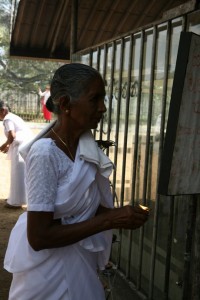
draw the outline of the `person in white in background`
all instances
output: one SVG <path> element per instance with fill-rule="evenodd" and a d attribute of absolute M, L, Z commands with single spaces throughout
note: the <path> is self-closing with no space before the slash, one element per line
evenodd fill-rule
<path fill-rule="evenodd" d="M 10 112 L 9 106 L 3 101 L 0 101 L 0 118 L 3 122 L 5 137 L 6 135 L 7 139 L 0 147 L 0 151 L 8 154 L 7 158 L 11 160 L 11 169 L 10 188 L 10 192 L 9 196 L 5 205 L 8 208 L 20 208 L 26 204 L 26 198 L 24 176 L 24 161 L 19 153 L 19 146 L 26 143 L 24 142 L 29 142 L 32 137 L 32 133 L 22 118 Z"/>
<path fill-rule="evenodd" d="M 50 87 L 51 86 L 47 85 L 44 92 L 43 93 L 39 87 L 39 94 L 42 98 L 41 99 L 42 106 L 42 110 L 44 118 L 48 124 L 52 118 L 52 113 L 47 109 L 46 104 L 47 101 L 50 96 Z"/>

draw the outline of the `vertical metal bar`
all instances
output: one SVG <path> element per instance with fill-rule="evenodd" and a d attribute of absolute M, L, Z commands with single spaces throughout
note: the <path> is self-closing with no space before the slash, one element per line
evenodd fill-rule
<path fill-rule="evenodd" d="M 96 68 L 99 72 L 100 66 L 100 53 L 101 55 L 100 50 L 101 50 L 99 46 L 97 49 L 97 67 Z M 100 123 L 99 134 L 99 139 L 102 139 L 102 133 L 103 121 L 102 119 Z M 97 132 L 95 129 L 95 137 Z"/>
<path fill-rule="evenodd" d="M 89 56 L 89 65 L 92 66 L 93 62 L 93 51 L 94 50 L 90 49 Z"/>
<path fill-rule="evenodd" d="M 99 72 L 100 64 L 100 47 L 97 47 L 97 68 L 96 68 Z"/>
<path fill-rule="evenodd" d="M 123 206 L 124 204 L 124 188 L 125 180 L 126 162 L 126 156 L 127 146 L 128 128 L 129 113 L 130 97 L 130 93 L 131 79 L 132 61 L 132 53 L 133 41 L 133 37 L 131 34 L 130 38 L 129 53 L 129 59 L 128 74 L 127 83 L 128 81 L 127 90 L 126 100 L 125 119 L 124 137 L 123 146 L 124 144 L 123 150 L 123 154 L 122 158 L 123 162 L 122 167 L 121 188 L 120 199 L 120 206 Z M 120 245 L 120 255 L 121 253 L 121 243 Z M 125 43 L 124 42 L 123 48 L 125 47 Z M 120 239 L 122 239 L 122 236 L 120 236 Z"/>
<path fill-rule="evenodd" d="M 103 79 L 105 83 L 106 72 L 107 56 L 107 47 L 108 46 L 104 45 L 104 54 L 103 69 L 103 73 L 101 74 L 103 78 Z M 104 121 L 102 118 L 100 125 L 100 139 L 102 139 L 103 131 L 103 127 Z M 99 58 L 101 55 L 101 48 L 99 52 Z"/>
<path fill-rule="evenodd" d="M 119 131 L 120 114 L 121 108 L 121 97 L 122 75 L 123 67 L 124 49 L 124 39 L 122 39 L 121 42 L 120 62 L 119 77 L 118 89 L 119 91 L 117 104 L 116 121 L 116 130 L 115 141 L 116 145 L 114 155 L 114 165 L 117 166 L 118 154 L 118 149 Z M 117 167 L 113 172 L 113 183 L 114 191 L 116 188 L 116 177 Z M 120 205 L 121 207 L 121 202 Z"/>
<path fill-rule="evenodd" d="M 166 252 L 165 270 L 164 293 L 164 300 L 168 300 L 169 292 L 169 287 L 170 269 L 171 261 L 172 239 L 173 232 L 174 214 L 174 198 L 173 196 L 168 199 L 170 206 L 169 216 L 168 229 L 167 243 Z M 169 21 L 168 23 L 167 41 L 166 50 L 165 71 L 163 90 L 164 91 L 163 98 L 162 114 L 161 123 L 161 135 L 160 133 L 161 138 L 159 146 L 159 159 L 158 174 L 159 174 L 161 158 L 161 154 L 163 149 L 164 129 L 165 123 L 166 106 L 167 86 L 169 59 L 170 55 L 171 33 L 171 24 Z M 161 198 L 157 198 L 159 199 L 158 202 Z M 154 264 L 155 266 L 155 262 L 154 260 Z"/>
<path fill-rule="evenodd" d="M 168 201 L 170 206 L 169 213 L 168 231 L 167 240 L 166 254 L 165 267 L 164 293 L 164 299 L 167 300 L 168 300 L 169 288 L 169 281 L 170 269 L 171 259 L 172 241 L 173 228 L 174 218 L 174 196 L 172 196 L 166 201 Z"/>
<path fill-rule="evenodd" d="M 102 74 L 104 81 L 106 79 L 107 67 L 107 44 L 104 44 L 104 54 L 103 69 L 103 74 Z"/>
<path fill-rule="evenodd" d="M 123 157 L 122 155 L 123 162 L 122 167 L 121 186 L 121 190 L 120 197 L 121 207 L 124 203 L 124 188 L 125 182 L 126 164 L 127 145 L 128 131 L 129 114 L 130 98 L 130 93 L 131 81 L 132 63 L 132 59 L 133 53 L 132 49 L 133 45 L 133 37 L 131 34 L 130 38 L 130 42 L 129 49 L 130 47 L 129 58 L 128 72 L 127 81 L 127 88 L 126 101 L 125 118 L 124 137 L 123 146 L 124 144 L 123 151 Z"/>
<path fill-rule="evenodd" d="M 126 163 L 127 146 L 128 130 L 129 117 L 130 99 L 130 93 L 131 81 L 132 67 L 133 47 L 133 36 L 131 35 L 130 37 L 129 54 L 128 77 L 127 75 L 127 88 L 126 101 L 125 120 L 124 136 L 124 140 L 123 145 L 124 145 L 123 152 L 123 162 L 122 169 L 121 184 L 120 203 L 122 207 L 124 203 L 124 187 L 125 183 Z M 130 256 L 128 252 L 127 254 L 127 259 L 126 270 L 130 265 Z"/>
<path fill-rule="evenodd" d="M 147 124 L 146 143 L 145 158 L 144 169 L 143 190 L 143 204 L 147 204 L 146 203 L 147 181 L 149 157 L 150 138 L 151 128 L 152 113 L 153 99 L 154 79 L 155 62 L 156 52 L 157 32 L 157 28 L 158 27 L 154 26 L 153 33 L 153 44 L 151 66 L 150 82 L 149 101 L 148 115 Z M 138 273 L 137 284 L 137 288 L 140 289 L 141 285 L 142 262 L 143 252 L 144 232 L 144 227 L 142 227 L 141 229 L 140 227 L 139 244 L 139 253 L 138 268 L 139 272 Z"/>
<path fill-rule="evenodd" d="M 138 149 L 139 135 L 140 115 L 141 103 L 142 83 L 142 72 L 143 68 L 144 50 L 144 31 L 141 31 L 141 44 L 140 59 L 139 66 L 138 85 L 137 105 L 136 112 L 136 120 L 135 129 L 134 152 L 132 169 L 133 171 L 131 186 L 131 192 L 132 206 L 134 203 L 135 195 L 136 175 L 137 169 Z"/>
<path fill-rule="evenodd" d="M 116 48 L 116 41 L 112 43 L 112 56 L 110 61 L 111 63 L 111 67 L 109 87 L 108 95 L 109 99 L 108 116 L 108 126 L 107 137 L 108 141 L 110 139 L 110 135 L 112 122 L 112 108 L 113 92 L 114 78 L 115 66 Z M 105 76 L 107 68 L 107 64 L 108 58 L 107 59 L 108 51 L 108 46 L 106 49 L 106 58 L 104 62 L 105 64 L 104 71 L 105 69 L 104 79 L 105 77 Z M 116 184 L 115 180 L 117 179 L 115 178 L 113 179 L 112 180 L 112 186 L 115 186 Z M 113 203 L 115 200 L 115 190 L 113 187 Z M 120 254 L 118 250 L 117 259 L 117 265 L 118 267 L 119 256 Z M 109 147 L 106 152 L 107 154 L 108 156 L 109 154 Z M 118 248 L 119 250 L 119 245 Z"/>
<path fill-rule="evenodd" d="M 142 136 L 139 136 L 138 147 L 137 166 L 136 164 L 137 169 L 136 180 L 135 198 L 135 204 L 137 203 L 138 205 L 140 194 L 140 178 L 141 162 L 141 157 L 142 141 Z"/>
<path fill-rule="evenodd" d="M 146 197 L 147 185 L 148 169 L 149 153 L 151 128 L 152 114 L 153 100 L 154 82 L 155 62 L 156 52 L 157 32 L 157 27 L 154 27 L 153 32 L 153 44 L 152 55 L 151 66 L 150 81 L 149 100 L 148 113 L 147 126 L 146 141 L 145 158 L 144 171 L 143 190 L 143 204 L 146 204 Z"/>
<path fill-rule="evenodd" d="M 93 51 L 95 50 L 91 49 L 89 51 L 89 55 L 88 62 L 89 66 L 92 66 L 93 64 Z M 93 135 L 95 139 L 96 137 L 96 130 L 93 130 Z"/>
<path fill-rule="evenodd" d="M 141 31 L 141 43 L 140 60 L 139 65 L 138 86 L 137 105 L 136 112 L 136 116 L 135 133 L 134 148 L 133 161 L 132 170 L 133 170 L 131 186 L 131 193 L 132 205 L 134 205 L 135 196 L 136 182 L 137 175 L 138 157 L 139 134 L 140 111 L 141 105 L 141 101 L 142 81 L 143 59 L 144 55 L 144 31 Z M 128 243 L 128 262 L 126 270 L 126 276 L 130 278 L 130 264 L 131 260 L 132 242 L 132 237 L 133 231 L 131 230 L 127 233 L 129 234 Z"/>
<path fill-rule="evenodd" d="M 200 199 L 199 195 L 195 195 L 195 197 L 197 201 L 196 217 L 195 232 L 193 244 L 193 254 L 192 259 L 193 267 L 192 272 L 189 273 L 192 274 L 191 290 L 191 294 L 188 299 L 197 300 L 199 300 L 200 298 L 199 277 L 200 279 Z M 184 276 L 184 283 L 186 279 Z"/>
<path fill-rule="evenodd" d="M 152 173 L 153 167 L 152 169 L 153 155 L 153 150 L 154 142 L 154 138 L 152 135 L 150 138 L 149 154 L 149 158 L 148 175 L 147 192 L 147 201 L 151 199 L 152 183 Z M 148 207 L 150 203 L 146 202 L 148 203 L 146 203 L 146 204 Z"/>
<path fill-rule="evenodd" d="M 113 91 L 113 83 L 115 67 L 116 46 L 116 42 L 113 42 L 112 45 L 112 53 L 111 68 L 110 91 L 109 97 L 109 101 L 108 118 L 108 125 L 107 140 L 110 140 L 111 123 L 112 121 L 112 107 Z M 107 152 L 108 155 L 109 151 L 109 149 Z"/>
<path fill-rule="evenodd" d="M 167 95 L 168 78 L 169 68 L 170 49 L 171 41 L 171 22 L 168 22 L 167 27 L 167 40 L 166 44 L 164 72 L 163 87 L 162 105 L 161 118 L 160 138 L 159 145 L 158 171 L 157 173 L 158 175 L 157 180 L 157 184 L 158 182 L 160 170 L 160 164 L 163 148 L 165 122 L 166 109 Z M 159 209 L 160 197 L 158 194 L 155 200 L 154 215 L 153 235 L 152 240 L 152 246 L 151 263 L 149 281 L 149 299 L 151 300 L 153 297 L 153 293 L 154 275 L 155 271 L 156 249 L 157 236 L 158 222 L 158 215 Z M 169 275 L 169 269 L 167 269 L 165 273 L 165 279 L 170 276 Z M 166 285 L 165 290 L 167 290 L 168 289 Z M 170 256 L 170 253 L 166 254 Z M 169 238 L 168 236 L 168 242 L 169 240 L 170 236 Z"/>
<path fill-rule="evenodd" d="M 118 154 L 118 148 L 119 132 L 120 114 L 121 108 L 121 104 L 122 78 L 123 67 L 124 53 L 124 39 L 121 39 L 120 58 L 119 78 L 118 88 L 119 92 L 118 94 L 117 111 L 116 116 L 117 114 L 116 123 L 116 135 L 115 133 L 116 138 L 115 141 L 116 145 L 114 153 L 114 165 L 117 166 Z M 117 167 L 113 172 L 113 188 L 115 192 L 116 190 L 116 177 Z M 121 251 L 122 244 L 120 243 L 118 250 L 118 256 L 119 258 L 118 265 L 120 265 Z M 121 241 L 122 237 L 122 230 L 119 230 L 119 238 Z M 120 200 L 120 206 L 122 206 L 121 199 Z"/>
<path fill-rule="evenodd" d="M 192 248 L 192 244 L 193 236 L 195 232 L 196 211 L 197 207 L 197 196 L 193 194 L 192 198 L 189 203 L 189 207 L 186 232 L 186 240 L 184 258 L 183 280 L 183 291 L 182 300 L 186 300 L 191 299 L 189 294 L 190 290 L 190 268 L 191 262 Z M 198 290 L 198 296 L 200 294 Z"/>
<path fill-rule="evenodd" d="M 78 0 L 73 0 L 71 4 L 71 24 L 70 45 L 70 60 L 72 60 L 72 55 L 76 52 L 77 46 L 77 34 L 78 16 Z"/>
<path fill-rule="evenodd" d="M 187 31 L 187 15 L 183 15 L 185 16 L 182 16 L 182 31 Z"/>

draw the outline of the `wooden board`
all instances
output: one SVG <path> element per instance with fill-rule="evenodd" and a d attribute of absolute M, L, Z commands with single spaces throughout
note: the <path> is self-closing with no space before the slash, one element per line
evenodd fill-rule
<path fill-rule="evenodd" d="M 168 195 L 198 194 L 200 193 L 200 36 L 190 32 L 182 32 L 181 34 L 178 52 L 170 105 L 169 115 L 162 158 L 159 178 L 158 191 L 159 194 Z"/>

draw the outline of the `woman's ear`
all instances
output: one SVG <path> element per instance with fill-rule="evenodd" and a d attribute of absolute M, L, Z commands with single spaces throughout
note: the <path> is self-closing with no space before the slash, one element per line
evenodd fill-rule
<path fill-rule="evenodd" d="M 70 100 L 67 96 L 63 96 L 62 98 L 61 96 L 59 103 L 60 101 L 60 111 L 67 112 L 69 112 L 70 108 Z"/>

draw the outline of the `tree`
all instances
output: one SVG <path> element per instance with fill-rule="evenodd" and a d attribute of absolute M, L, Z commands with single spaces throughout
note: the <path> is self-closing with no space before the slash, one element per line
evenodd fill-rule
<path fill-rule="evenodd" d="M 38 89 L 39 85 L 44 90 L 45 85 L 49 83 L 54 72 L 62 63 L 56 62 L 43 61 L 43 62 L 35 60 L 27 59 L 14 59 L 9 57 L 10 35 L 10 26 L 12 23 L 12 8 L 16 1 L 10 0 L 0 0 L 0 91 L 5 94 L 5 92 L 10 95 L 14 90 L 16 95 L 19 90 L 22 93 L 28 94 L 26 93 L 38 94 Z"/>

